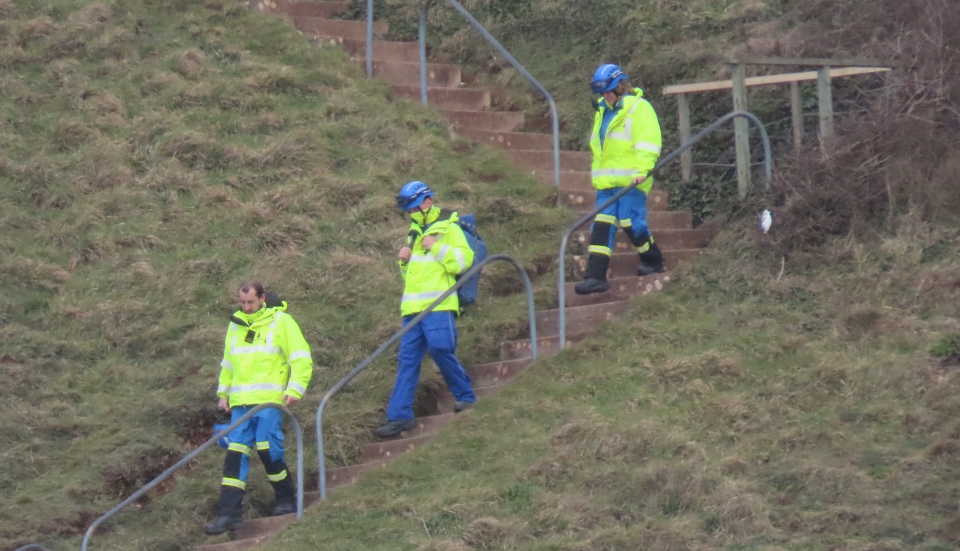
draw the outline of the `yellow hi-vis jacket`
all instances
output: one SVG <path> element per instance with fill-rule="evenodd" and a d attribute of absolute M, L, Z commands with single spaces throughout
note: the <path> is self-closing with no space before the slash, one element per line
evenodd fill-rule
<path fill-rule="evenodd" d="M 642 98 L 643 93 L 640 88 L 635 88 L 633 94 L 623 96 L 621 109 L 616 113 L 608 125 L 602 147 L 600 140 L 600 131 L 604 112 L 612 107 L 601 101 L 597 110 L 590 145 L 593 154 L 592 167 L 592 185 L 598 190 L 628 186 L 637 176 L 646 176 L 655 165 L 661 151 L 662 143 L 661 131 L 655 111 L 648 101 Z M 646 193 L 652 188 L 653 182 L 652 178 L 637 187 Z"/>
<path fill-rule="evenodd" d="M 401 314 L 405 316 L 418 314 L 424 310 L 436 299 L 456 283 L 456 276 L 467 271 L 472 266 L 474 254 L 457 222 L 459 218 L 456 212 L 449 213 L 434 207 L 427 215 L 425 228 L 414 222 L 410 232 L 412 255 L 409 262 L 405 264 L 400 261 L 400 271 L 405 283 L 401 306 Z M 434 311 L 450 311 L 459 312 L 459 303 L 457 293 L 453 293 L 437 306 Z M 426 235 L 437 235 L 437 241 L 429 252 L 422 247 L 422 240 Z"/>
<path fill-rule="evenodd" d="M 222 398 L 229 398 L 230 407 L 268 403 L 282 403 L 284 395 L 301 399 L 312 377 L 312 360 L 310 350 L 297 323 L 286 311 L 288 305 L 284 300 L 281 306 L 262 308 L 251 316 L 239 310 L 232 316 L 227 332 L 217 395 Z"/>

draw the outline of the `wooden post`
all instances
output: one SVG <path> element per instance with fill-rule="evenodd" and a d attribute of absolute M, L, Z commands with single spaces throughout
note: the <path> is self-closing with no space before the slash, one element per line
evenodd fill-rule
<path fill-rule="evenodd" d="M 690 110 L 689 99 L 685 93 L 680 93 L 678 97 L 679 125 L 680 137 L 681 146 L 687 143 L 691 137 Z M 685 150 L 681 155 L 681 163 L 682 181 L 686 182 L 690 181 L 692 174 L 692 150 Z"/>
<path fill-rule="evenodd" d="M 791 82 L 790 86 L 791 96 L 791 104 L 794 147 L 794 152 L 798 154 L 801 150 L 804 132 L 801 104 L 800 88 L 798 82 Z"/>
<path fill-rule="evenodd" d="M 749 122 L 744 117 L 738 117 L 734 120 L 738 184 L 738 192 L 741 199 L 745 198 L 750 185 L 751 168 L 750 163 L 751 159 L 749 141 Z M 735 111 L 747 111 L 747 104 L 745 66 L 741 63 L 734 63 L 732 67 L 733 99 L 733 107 Z"/>
<path fill-rule="evenodd" d="M 830 66 L 823 66 L 818 71 L 818 92 L 819 112 L 820 134 L 821 142 L 824 142 L 834 136 L 833 117 L 832 88 Z"/>

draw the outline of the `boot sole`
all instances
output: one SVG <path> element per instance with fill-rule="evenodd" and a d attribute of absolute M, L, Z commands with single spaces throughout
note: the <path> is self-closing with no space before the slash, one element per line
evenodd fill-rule
<path fill-rule="evenodd" d="M 574 288 L 576 295 L 586 295 L 605 292 L 609 291 L 609 283 L 601 288 L 597 288 L 584 291 Z"/>
<path fill-rule="evenodd" d="M 209 536 L 213 536 L 235 531 L 242 525 L 242 521 L 237 522 L 237 523 L 230 525 L 224 529 L 220 531 L 214 531 L 208 530 L 205 526 L 204 533 Z"/>

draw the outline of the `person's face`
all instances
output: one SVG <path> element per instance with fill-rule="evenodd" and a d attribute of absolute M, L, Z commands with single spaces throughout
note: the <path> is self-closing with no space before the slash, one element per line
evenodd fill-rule
<path fill-rule="evenodd" d="M 413 213 L 418 213 L 422 211 L 427 211 L 431 208 L 432 204 L 432 198 L 428 197 L 427 196 L 421 204 L 414 208 L 409 209 L 405 212 L 412 214 Z"/>
<path fill-rule="evenodd" d="M 614 91 L 603 92 L 602 96 L 609 106 L 613 107 L 619 99 L 617 95 Z"/>
<path fill-rule="evenodd" d="M 265 295 L 258 297 L 255 289 L 252 289 L 248 292 L 238 291 L 238 298 L 242 311 L 248 315 L 253 314 L 260 310 L 265 302 Z"/>

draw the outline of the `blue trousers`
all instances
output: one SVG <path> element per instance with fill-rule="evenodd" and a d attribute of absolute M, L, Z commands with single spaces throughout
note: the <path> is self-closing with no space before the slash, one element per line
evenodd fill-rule
<path fill-rule="evenodd" d="M 249 475 L 250 454 L 257 453 L 262 456 L 269 454 L 269 463 L 283 464 L 284 460 L 283 434 L 281 428 L 283 414 L 279 409 L 271 408 L 266 408 L 229 433 L 230 442 L 228 449 L 242 454 L 236 479 L 245 484 Z M 231 411 L 231 423 L 251 410 L 254 406 L 234 406 Z M 278 473 L 270 473 L 272 465 L 264 461 L 265 466 L 271 479 Z M 234 478 L 226 473 L 226 478 Z"/>
<path fill-rule="evenodd" d="M 610 256 L 615 242 L 616 231 L 618 226 L 623 229 L 641 254 L 646 252 L 651 242 L 647 219 L 647 210 L 646 206 L 647 196 L 642 190 L 634 188 L 597 215 L 591 228 L 591 241 L 589 252 Z M 621 190 L 621 188 L 612 188 L 597 191 L 597 205 L 601 204 Z"/>
<path fill-rule="evenodd" d="M 387 409 L 387 421 L 414 419 L 413 406 L 416 388 L 419 381 L 422 360 L 426 352 L 429 351 L 448 387 L 458 401 L 475 402 L 476 398 L 469 377 L 464 368 L 455 356 L 457 337 L 454 311 L 434 311 L 426 316 L 401 338 L 398 355 L 398 367 L 395 385 Z M 403 317 L 404 328 L 415 316 L 411 315 Z"/>

